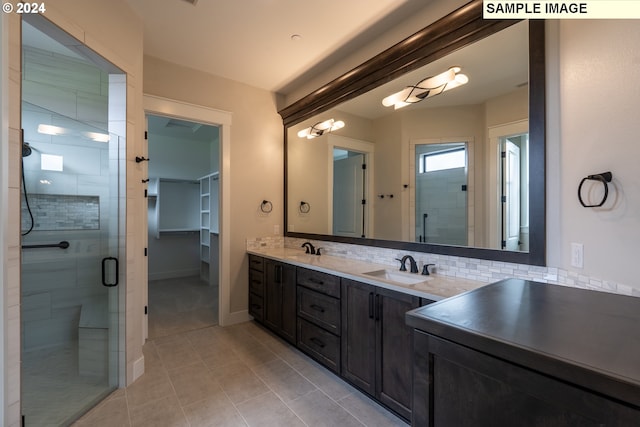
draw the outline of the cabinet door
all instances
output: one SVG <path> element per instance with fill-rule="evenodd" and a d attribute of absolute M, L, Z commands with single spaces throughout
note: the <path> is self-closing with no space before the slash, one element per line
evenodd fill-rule
<path fill-rule="evenodd" d="M 288 264 L 283 264 L 281 289 L 282 289 L 281 309 L 282 315 L 281 334 L 285 339 L 294 344 L 295 344 L 296 338 L 297 305 L 296 300 L 296 267 Z"/>
<path fill-rule="evenodd" d="M 412 364 L 413 330 L 405 324 L 405 312 L 420 306 L 420 298 L 410 295 L 381 288 L 377 288 L 376 299 L 377 328 L 376 397 L 383 403 L 405 418 L 410 420 L 411 414 L 412 386 Z"/>
<path fill-rule="evenodd" d="M 342 365 L 341 372 L 342 376 L 369 394 L 375 395 L 375 340 L 376 333 L 375 306 L 375 287 L 370 285 L 349 280 L 342 279 L 341 299 L 342 307 Z"/>
<path fill-rule="evenodd" d="M 415 372 L 413 425 L 436 426 L 452 425 L 460 426 L 577 427 L 614 426 L 637 426 L 640 415 L 637 407 L 628 406 L 602 395 L 537 372 L 461 345 L 415 330 Z"/>
<path fill-rule="evenodd" d="M 282 294 L 282 279 L 283 273 L 282 264 L 269 260 L 265 260 L 265 272 L 264 295 L 264 324 L 276 332 L 281 328 L 282 322 L 282 312 L 281 308 Z"/>
<path fill-rule="evenodd" d="M 265 259 L 264 314 L 264 321 L 265 325 L 291 342 L 295 342 L 296 330 L 296 302 L 295 267 L 290 265 Z"/>

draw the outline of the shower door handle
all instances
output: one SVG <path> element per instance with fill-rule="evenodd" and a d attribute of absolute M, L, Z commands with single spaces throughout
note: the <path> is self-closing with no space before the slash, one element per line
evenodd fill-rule
<path fill-rule="evenodd" d="M 106 257 L 102 259 L 102 282 L 103 286 L 108 287 L 113 287 L 118 285 L 119 271 L 119 263 L 118 258 L 112 257 Z M 111 261 L 115 262 L 115 281 L 112 283 L 107 283 L 107 261 Z"/>

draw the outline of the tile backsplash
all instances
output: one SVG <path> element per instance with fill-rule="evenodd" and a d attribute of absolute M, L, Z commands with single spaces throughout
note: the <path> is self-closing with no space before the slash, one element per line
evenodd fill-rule
<path fill-rule="evenodd" d="M 57 194 L 28 194 L 29 206 L 34 219 L 33 229 L 37 231 L 89 230 L 100 230 L 100 204 L 98 196 L 61 195 Z M 30 228 L 30 217 L 24 196 L 22 201 L 21 226 L 23 232 Z"/>
<path fill-rule="evenodd" d="M 400 251 L 400 250 L 323 241 L 317 241 L 311 240 L 314 246 L 323 248 L 323 254 L 398 267 L 396 259 L 408 254 L 414 257 L 420 267 L 426 263 L 435 264 L 433 272 L 444 276 L 457 277 L 489 283 L 494 282 L 507 278 L 517 278 L 545 283 L 553 284 L 640 297 L 640 289 L 627 285 L 587 276 L 572 271 L 551 267 L 544 267 L 487 260 L 417 252 Z M 293 238 L 278 236 L 247 239 L 247 249 L 285 248 L 299 249 L 306 239 Z"/>

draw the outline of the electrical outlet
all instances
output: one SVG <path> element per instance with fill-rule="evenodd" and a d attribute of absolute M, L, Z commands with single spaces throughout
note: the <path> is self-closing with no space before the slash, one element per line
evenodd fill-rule
<path fill-rule="evenodd" d="M 584 249 L 583 244 L 577 243 L 571 243 L 571 266 L 578 268 L 584 268 Z"/>

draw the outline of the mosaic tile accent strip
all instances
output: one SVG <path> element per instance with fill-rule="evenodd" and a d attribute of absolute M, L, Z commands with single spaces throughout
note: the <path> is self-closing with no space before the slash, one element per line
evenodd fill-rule
<path fill-rule="evenodd" d="M 280 236 L 270 236 L 268 237 L 248 238 L 246 241 L 247 250 L 269 249 L 282 248 L 284 247 L 284 237 Z"/>
<path fill-rule="evenodd" d="M 413 256 L 420 267 L 427 262 L 437 265 L 433 272 L 444 276 L 457 277 L 488 283 L 492 283 L 507 278 L 517 278 L 551 284 L 573 287 L 640 297 L 640 288 L 583 275 L 576 272 L 552 267 L 543 267 L 487 260 L 451 256 L 418 252 L 408 252 L 390 249 L 333 242 L 310 240 L 314 246 L 323 248 L 323 253 L 340 257 L 398 267 L 396 259 L 408 254 Z M 307 240 L 303 239 L 284 237 L 284 248 L 298 249 Z M 253 239 L 253 244 L 258 244 L 257 248 L 270 246 L 260 246 L 259 241 L 267 244 L 270 238 Z"/>
<path fill-rule="evenodd" d="M 84 230 L 100 230 L 100 205 L 98 196 L 57 195 L 47 194 L 29 194 L 28 199 L 34 219 L 34 230 L 41 231 Z M 22 197 L 21 227 L 24 232 L 29 229 L 31 222 L 24 197 Z"/>

